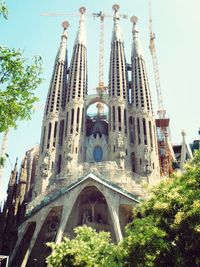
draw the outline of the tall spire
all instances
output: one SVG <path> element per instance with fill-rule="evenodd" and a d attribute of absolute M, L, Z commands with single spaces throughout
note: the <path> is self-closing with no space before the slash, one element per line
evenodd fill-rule
<path fill-rule="evenodd" d="M 132 32 L 133 36 L 132 54 L 132 56 L 133 58 L 138 57 L 140 57 L 140 55 L 143 59 L 144 55 L 143 57 L 143 51 L 139 36 L 139 32 L 137 28 L 137 26 L 138 18 L 136 16 L 132 16 L 134 17 L 130 17 L 132 18 L 130 19 L 133 24 Z"/>
<path fill-rule="evenodd" d="M 75 45 L 80 44 L 84 45 L 85 47 L 86 45 L 86 38 L 85 23 L 85 15 L 86 9 L 85 7 L 81 7 L 79 10 L 80 14 L 81 14 L 79 22 L 79 27 L 75 41 Z"/>
<path fill-rule="evenodd" d="M 67 61 L 67 29 L 69 26 L 69 22 L 67 21 L 62 22 L 63 32 L 61 36 L 61 40 L 60 44 L 55 61 L 54 68 L 50 85 L 47 99 L 46 104 L 46 110 L 45 115 L 47 115 L 53 112 L 58 112 L 61 105 L 63 105 L 64 99 L 65 97 L 66 83 Z M 60 96 L 61 94 L 62 98 Z"/>
<path fill-rule="evenodd" d="M 67 44 L 67 30 L 70 25 L 68 21 L 64 21 L 62 24 L 63 30 L 63 34 L 61 36 L 61 40 L 57 55 L 56 60 L 57 61 L 66 61 Z"/>
<path fill-rule="evenodd" d="M 113 16 L 114 23 L 113 32 L 112 39 L 112 43 L 116 41 L 118 41 L 122 43 L 123 43 L 123 37 L 122 32 L 119 21 L 120 21 L 119 11 L 119 7 L 120 8 L 118 4 L 116 4 L 112 6 L 112 8 L 114 11 L 114 18 Z"/>
<path fill-rule="evenodd" d="M 59 118 L 60 114 L 63 110 L 65 105 L 67 84 L 67 70 L 68 66 L 67 51 L 67 30 L 70 24 L 66 21 L 62 22 L 63 31 L 60 43 L 56 57 L 54 67 L 47 97 L 45 111 L 43 119 L 39 157 L 37 171 L 37 179 L 35 187 L 35 190 L 37 194 L 44 192 L 48 183 L 48 179 L 54 171 L 55 161 L 55 149 L 57 145 L 58 140 Z"/>
<path fill-rule="evenodd" d="M 111 148 L 110 151 L 110 160 L 116 161 L 120 168 L 124 168 L 126 166 L 124 164 L 126 156 L 124 151 L 128 148 L 127 141 L 127 125 L 128 103 L 128 75 L 126 65 L 126 61 L 124 49 L 124 44 L 123 40 L 122 33 L 119 21 L 119 5 L 116 4 L 112 7 L 114 11 L 114 21 L 112 38 L 111 45 L 110 63 L 109 76 L 109 103 L 110 107 L 109 126 L 110 124 L 109 133 L 109 140 Z"/>
<path fill-rule="evenodd" d="M 137 28 L 137 24 L 138 18 L 134 16 L 129 20 L 133 23 L 132 35 L 133 34 L 132 55 L 131 62 L 132 60 L 132 101 L 131 99 L 133 106 L 134 106 L 139 109 L 141 108 L 147 111 L 148 112 L 153 113 L 151 97 L 148 80 L 145 63 L 144 59 L 142 46 L 140 42 L 139 35 Z"/>

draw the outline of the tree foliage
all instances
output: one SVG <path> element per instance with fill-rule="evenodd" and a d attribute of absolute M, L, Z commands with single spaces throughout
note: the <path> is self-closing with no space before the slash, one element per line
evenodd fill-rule
<path fill-rule="evenodd" d="M 0 1 L 0 15 L 4 15 L 3 16 L 6 20 L 8 17 L 8 9 L 4 1 Z"/>
<path fill-rule="evenodd" d="M 31 60 L 26 59 L 23 55 L 23 52 L 19 49 L 10 49 L 7 47 L 0 46 L 0 132 L 6 131 L 10 127 L 16 127 L 18 120 L 30 119 L 30 117 L 33 111 L 33 104 L 39 99 L 34 95 L 34 91 L 41 82 L 40 76 L 42 68 L 42 61 L 40 56 L 36 56 Z"/>
<path fill-rule="evenodd" d="M 198 152 L 193 161 L 185 166 L 185 171 L 181 174 L 176 174 L 171 178 L 163 182 L 153 190 L 151 198 L 136 209 L 133 214 L 133 222 L 127 226 L 127 235 L 124 240 L 122 245 L 126 250 L 126 266 L 133 266 L 137 267 L 142 266 L 156 267 L 177 266 L 185 267 L 192 266 L 200 266 L 200 255 L 199 251 L 200 245 L 200 155 Z"/>
<path fill-rule="evenodd" d="M 117 266 L 122 267 L 121 258 L 122 253 L 120 253 L 119 248 L 111 242 L 109 233 L 103 232 L 98 233 L 90 227 L 83 226 L 81 227 L 77 227 L 75 230 L 76 237 L 71 240 L 65 237 L 63 242 L 58 245 L 52 243 L 48 244 L 53 250 L 52 254 L 47 258 L 47 262 L 49 267 L 70 267 L 74 266 L 83 267 L 115 267 Z"/>

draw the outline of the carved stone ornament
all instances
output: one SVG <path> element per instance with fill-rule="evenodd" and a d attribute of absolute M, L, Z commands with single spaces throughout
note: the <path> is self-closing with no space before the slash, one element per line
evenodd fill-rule
<path fill-rule="evenodd" d="M 124 146 L 124 142 L 123 137 L 119 135 L 117 139 L 117 142 L 118 148 L 122 148 Z"/>
<path fill-rule="evenodd" d="M 66 158 L 69 162 L 70 161 L 74 158 L 73 157 L 72 153 L 68 152 L 70 153 L 67 153 Z"/>
<path fill-rule="evenodd" d="M 126 155 L 127 154 L 123 151 L 120 151 L 118 155 L 118 156 L 120 159 L 124 159 Z"/>
<path fill-rule="evenodd" d="M 54 113 L 50 113 L 50 115 L 49 115 L 51 120 L 56 119 L 54 118 L 58 118 L 58 112 L 52 112 Z"/>

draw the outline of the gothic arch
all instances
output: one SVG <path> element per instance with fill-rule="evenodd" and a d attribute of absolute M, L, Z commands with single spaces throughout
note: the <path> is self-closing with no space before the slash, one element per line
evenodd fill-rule
<path fill-rule="evenodd" d="M 46 257 L 50 254 L 51 250 L 46 245 L 47 242 L 51 242 L 55 241 L 55 238 L 60 224 L 62 212 L 62 206 L 57 206 L 53 208 L 52 208 L 46 217 L 38 234 L 33 248 L 29 257 L 28 261 L 26 265 L 28 267 L 32 267 L 39 266 L 41 267 L 46 266 L 45 261 Z"/>
<path fill-rule="evenodd" d="M 30 222 L 27 226 L 21 241 L 19 245 L 18 249 L 11 263 L 11 266 L 20 267 L 21 267 L 22 262 L 28 249 L 32 238 L 36 227 L 36 222 Z"/>
<path fill-rule="evenodd" d="M 108 107 L 109 106 L 108 103 L 108 98 L 104 96 L 101 98 L 98 96 L 96 95 L 92 97 L 85 100 L 86 113 L 87 111 L 87 110 L 91 105 L 96 103 L 99 102 L 104 104 Z"/>
<path fill-rule="evenodd" d="M 113 230 L 113 224 L 110 213 L 106 198 L 99 186 L 96 186 L 91 184 L 84 187 L 79 193 L 74 204 L 69 216 L 67 223 L 65 227 L 64 234 L 72 238 L 74 235 L 73 229 L 78 226 L 85 225 L 89 226 L 99 231 L 103 230 L 111 233 L 111 238 L 116 242 L 115 234 Z"/>

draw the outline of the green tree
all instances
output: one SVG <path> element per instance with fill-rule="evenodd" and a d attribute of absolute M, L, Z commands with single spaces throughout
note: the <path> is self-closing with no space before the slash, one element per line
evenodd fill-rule
<path fill-rule="evenodd" d="M 77 227 L 75 230 L 76 237 L 71 240 L 67 238 L 64 238 L 64 241 L 57 245 L 52 243 L 48 244 L 53 250 L 51 255 L 47 258 L 47 262 L 49 267 L 70 267 L 74 266 L 83 267 L 123 267 L 121 259 L 122 252 L 119 251 L 120 248 L 112 243 L 110 237 L 109 233 L 103 232 L 98 233 L 90 227 L 83 226 L 81 227 Z"/>
<path fill-rule="evenodd" d="M 39 99 L 34 95 L 34 91 L 41 82 L 42 80 L 40 76 L 42 69 L 42 62 L 41 57 L 35 56 L 32 61 L 27 59 L 23 56 L 23 52 L 19 49 L 10 49 L 7 47 L 0 46 L 0 132 L 6 131 L 10 127 L 16 127 L 18 120 L 30 119 L 33 109 L 34 103 Z"/>
<path fill-rule="evenodd" d="M 177 173 L 171 178 L 163 182 L 157 187 L 153 191 L 149 200 L 145 202 L 134 211 L 133 216 L 133 221 L 128 225 L 126 230 L 127 234 L 123 241 L 122 246 L 126 251 L 125 266 L 144 267 L 148 266 L 151 267 L 167 267 L 178 266 L 176 267 L 200 266 L 200 255 L 199 251 L 200 245 L 200 153 L 198 152 L 195 157 L 190 163 L 186 165 L 183 173 Z"/>
<path fill-rule="evenodd" d="M 8 17 L 8 9 L 4 1 L 0 1 L 0 15 L 4 15 L 3 16 L 6 20 Z"/>

